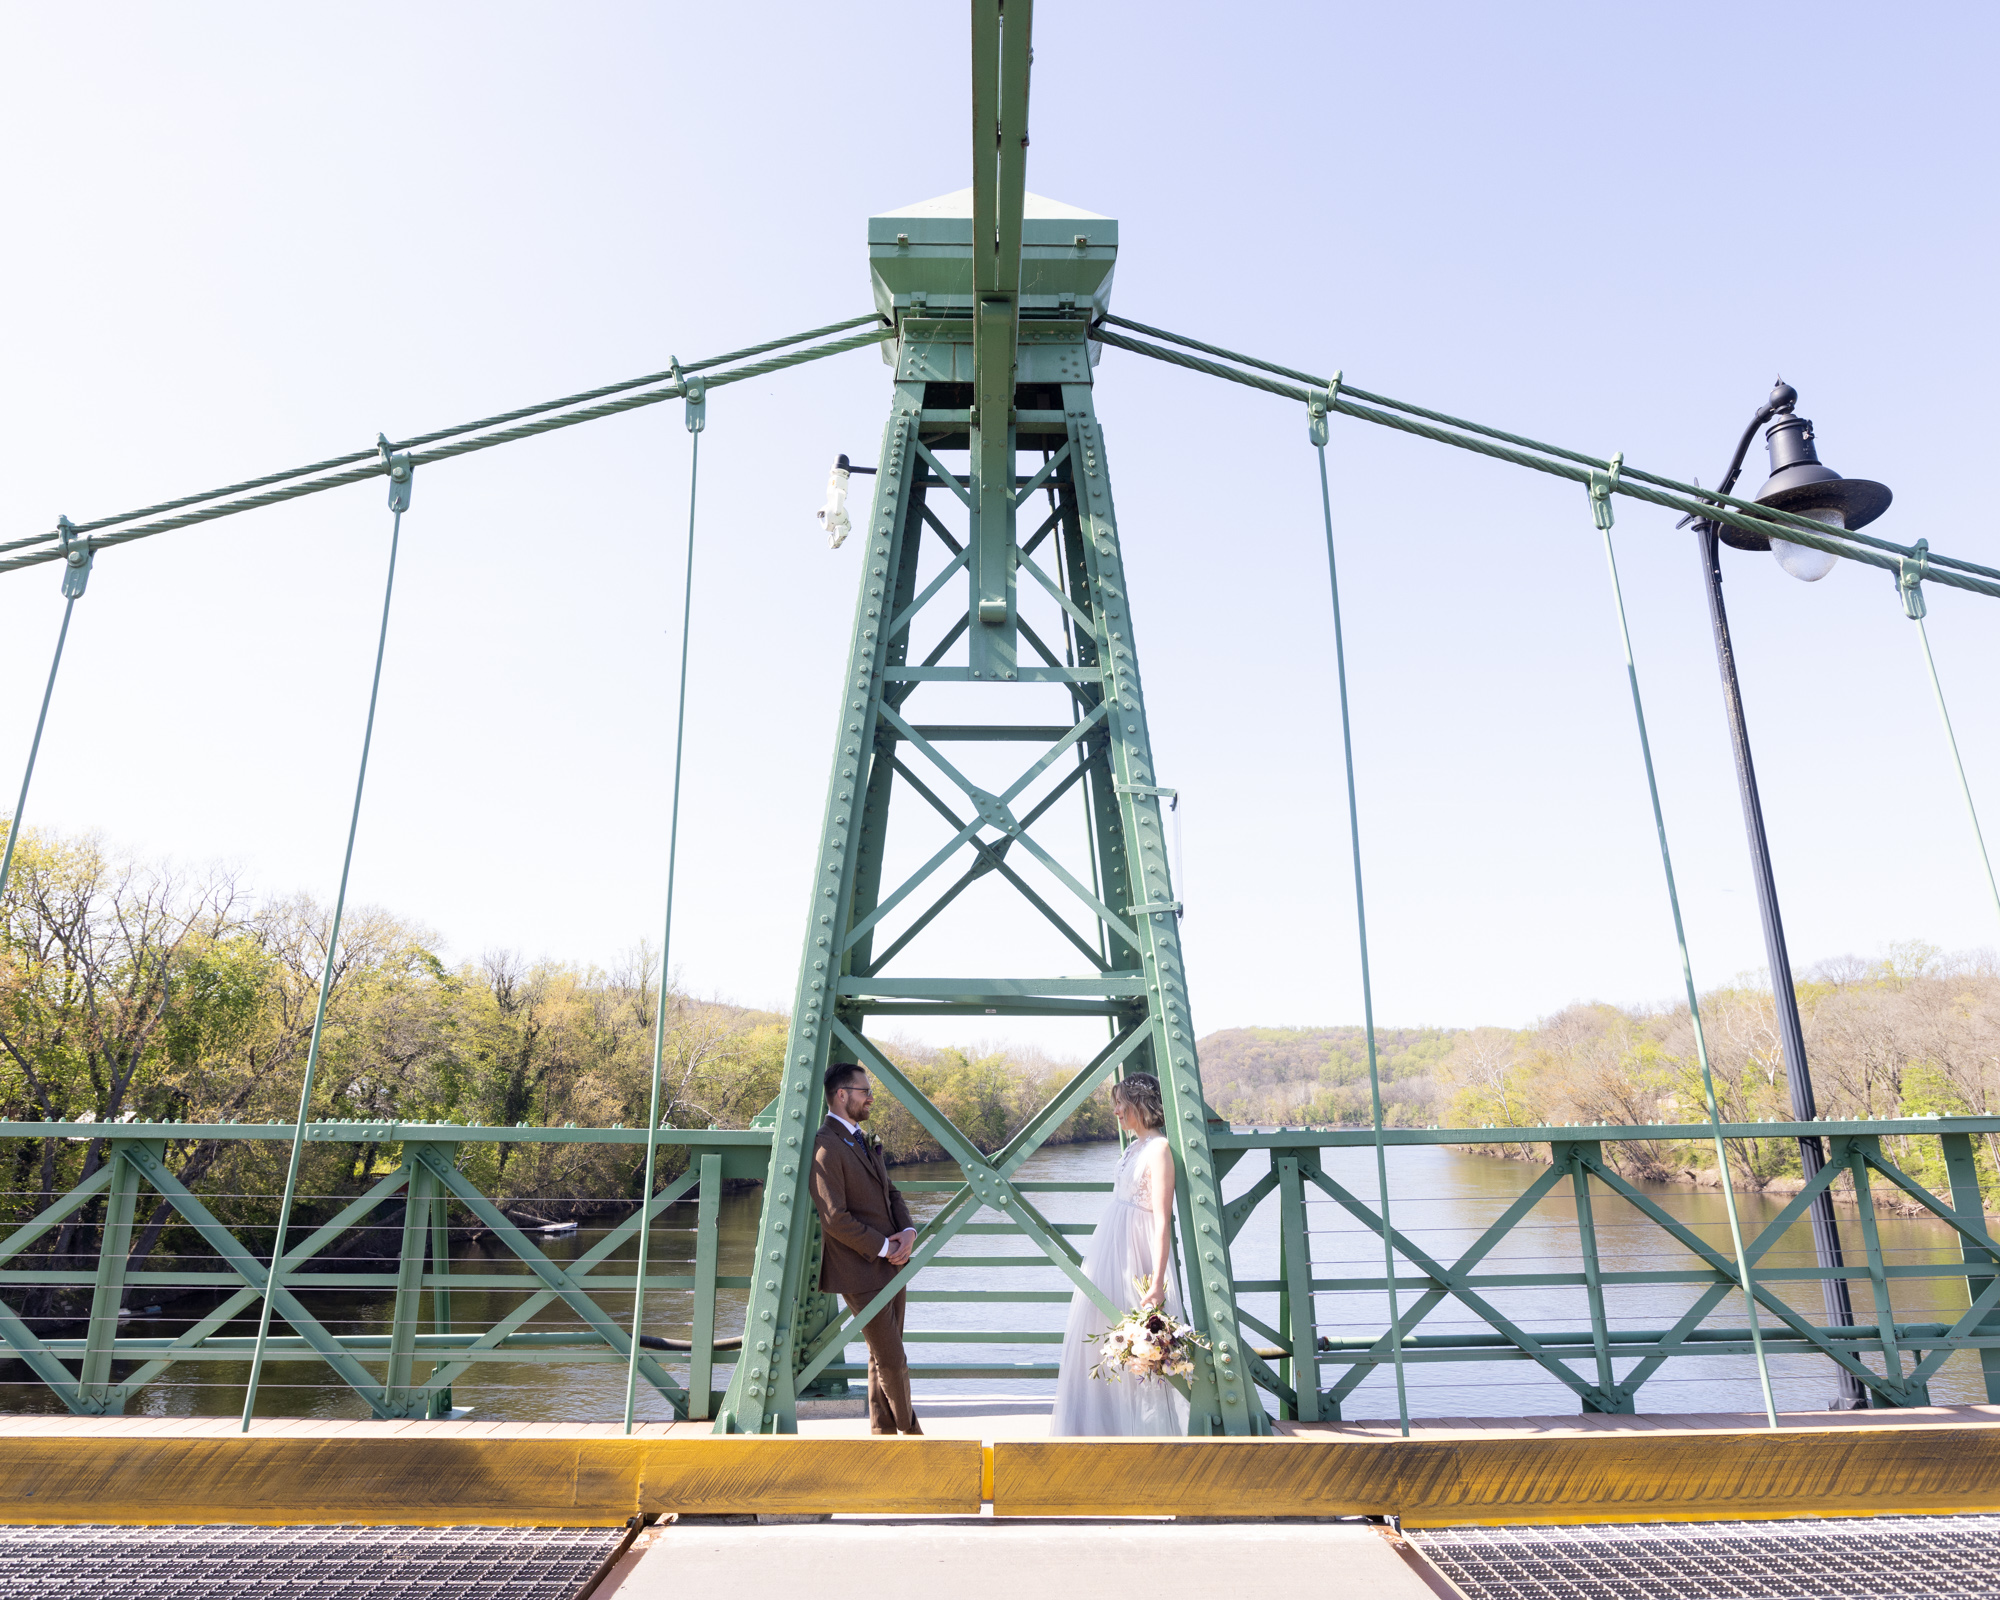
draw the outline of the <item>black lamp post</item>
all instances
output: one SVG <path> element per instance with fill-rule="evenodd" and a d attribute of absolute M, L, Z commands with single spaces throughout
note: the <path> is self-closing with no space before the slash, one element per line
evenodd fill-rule
<path fill-rule="evenodd" d="M 1806 546 L 1751 533 L 1713 520 L 1695 522 L 1764 935 L 1794 1119 L 1811 1122 L 1817 1112 L 1772 870 L 1721 586 L 1719 544 L 1746 550 L 1770 550 L 1788 573 L 1805 581 L 1818 581 L 1839 559 Z M 1842 478 L 1817 460 L 1812 422 L 1795 415 L 1796 390 L 1780 381 L 1744 432 L 1719 490 L 1732 492 L 1751 441 L 1763 428 L 1773 472 L 1754 498 L 1761 503 L 1821 521 L 1834 530 L 1858 528 L 1880 516 L 1893 498 L 1881 483 Z M 1809 1209 L 1817 1263 L 1824 1269 L 1843 1266 L 1843 1254 L 1830 1194 L 1822 1190 Z M 1845 1277 L 1828 1277 L 1821 1280 L 1829 1323 L 1852 1326 L 1853 1310 Z M 1798 1139 L 1803 1176 L 1810 1181 L 1825 1165 L 1824 1145 L 1816 1135 Z M 1836 1409 L 1864 1408 L 1868 1402 L 1860 1381 L 1842 1368 Z"/>

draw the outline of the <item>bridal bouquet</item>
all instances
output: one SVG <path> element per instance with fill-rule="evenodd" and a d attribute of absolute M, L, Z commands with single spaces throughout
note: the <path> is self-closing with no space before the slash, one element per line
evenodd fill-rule
<path fill-rule="evenodd" d="M 1101 1334 L 1088 1337 L 1102 1348 L 1090 1371 L 1093 1378 L 1115 1381 L 1129 1373 L 1141 1380 L 1192 1376 L 1194 1348 L 1208 1348 L 1206 1339 L 1191 1326 L 1172 1317 L 1163 1307 L 1131 1310 Z M 1151 1290 L 1151 1277 L 1134 1277 L 1133 1284 L 1138 1298 L 1142 1301 Z"/>

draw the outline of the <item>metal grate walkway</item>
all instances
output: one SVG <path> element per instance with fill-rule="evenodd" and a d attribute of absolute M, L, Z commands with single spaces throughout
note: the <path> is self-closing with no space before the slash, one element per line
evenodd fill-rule
<path fill-rule="evenodd" d="M 1913 1600 L 2000 1596 L 2000 1515 L 1959 1515 L 1689 1524 L 1628 1524 L 1570 1528 L 1452 1528 L 1406 1532 L 1405 1537 L 1469 1600 L 1753 1600 L 1856 1600 L 1884 1596 Z"/>
<path fill-rule="evenodd" d="M 621 1528 L 506 1528 L 166 1526 L 0 1526 L 0 1595 L 13 1600 L 323 1600 L 572 1600 L 625 1536 Z"/>

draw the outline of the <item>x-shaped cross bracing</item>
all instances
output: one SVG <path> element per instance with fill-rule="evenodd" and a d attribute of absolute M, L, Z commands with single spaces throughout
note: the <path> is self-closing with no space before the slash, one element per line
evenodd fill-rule
<path fill-rule="evenodd" d="M 559 1299 L 581 1318 L 592 1336 L 623 1358 L 629 1350 L 629 1334 L 591 1298 L 605 1286 L 622 1293 L 626 1286 L 591 1283 L 587 1275 L 635 1235 L 643 1217 L 650 1224 L 688 1192 L 700 1175 L 695 1164 L 566 1267 L 553 1261 L 456 1169 L 448 1154 L 424 1144 L 410 1144 L 403 1163 L 285 1253 L 271 1291 L 275 1311 L 311 1349 L 382 1418 L 396 1417 L 467 1370 L 471 1352 L 495 1349 L 541 1309 Z M 378 1383 L 358 1356 L 305 1307 L 288 1280 L 308 1262 L 398 1194 L 406 1193 L 419 1166 L 525 1263 L 541 1286 L 469 1346 L 449 1353 L 426 1382 Z M 181 1360 L 197 1355 L 218 1332 L 265 1294 L 270 1269 L 169 1170 L 160 1154 L 143 1143 L 117 1141 L 106 1164 L 0 1243 L 0 1262 L 9 1259 L 113 1185 L 120 1163 L 127 1163 L 204 1240 L 241 1284 L 160 1352 L 150 1355 L 122 1380 L 109 1388 L 80 1381 L 12 1309 L 0 1301 L 0 1338 L 74 1411 L 93 1414 L 112 1409 Z M 681 1416 L 686 1414 L 686 1394 L 651 1356 L 641 1353 L 640 1370 Z M 390 1353 L 369 1350 L 366 1360 L 381 1360 Z"/>
<path fill-rule="evenodd" d="M 807 1353 L 797 1381 L 800 1388 L 808 1385 L 969 1221 L 983 1205 L 1004 1215 L 1109 1318 L 1115 1320 L 1124 1314 L 1084 1273 L 1079 1255 L 1013 1182 L 1011 1176 L 1148 1035 L 1145 1024 L 1130 1024 L 1069 1082 L 1000 1152 L 989 1158 L 979 1151 L 894 1063 L 863 1036 L 835 1018 L 834 1032 L 868 1068 L 890 1085 L 898 1100 L 962 1168 L 967 1183 L 922 1228 L 910 1258 L 858 1314 L 836 1321 Z"/>
<path fill-rule="evenodd" d="M 1026 893 L 1027 886 L 999 861 L 994 847 L 979 838 L 980 830 L 989 828 L 1028 851 L 1102 922 L 1131 944 L 1139 942 L 1137 932 L 1030 835 L 1027 826 L 1042 815 L 1087 770 L 1081 763 L 1025 818 L 1015 816 L 1011 803 L 1104 720 L 1106 708 L 1101 704 L 1088 710 L 1008 787 L 996 795 L 972 782 L 892 706 L 883 703 L 878 714 L 965 794 L 978 815 L 965 822 L 924 786 L 921 792 L 957 828 L 950 840 L 846 932 L 841 947 L 843 953 L 859 943 L 962 848 L 970 843 Z M 1038 897 L 1032 897 L 1043 912 L 1061 927 L 1063 921 Z M 906 780 L 915 781 L 904 762 L 895 765 Z"/>
<path fill-rule="evenodd" d="M 1097 948 L 1086 942 L 1065 919 L 1006 862 L 1005 855 L 1013 841 L 1010 835 L 990 844 L 975 836 L 970 841 L 978 857 L 970 868 L 870 962 L 861 976 L 876 976 L 972 883 L 988 872 L 998 872 L 1100 971 L 1109 971 L 1109 965 Z M 962 819 L 898 757 L 890 757 L 894 770 L 955 828 L 963 826 Z M 1079 763 L 1030 811 L 1019 820 L 1019 828 L 1029 827 L 1081 779 L 1088 767 Z"/>
<path fill-rule="evenodd" d="M 1730 1293 L 1741 1289 L 1735 1262 L 1665 1210 L 1598 1156 L 1574 1147 L 1534 1181 L 1448 1268 L 1394 1229 L 1388 1231 L 1393 1247 L 1429 1281 L 1397 1322 L 1405 1339 L 1446 1299 L 1455 1299 L 1597 1409 L 1618 1411 Z M 1503 1315 L 1468 1284 L 1470 1273 L 1495 1245 L 1566 1177 L 1580 1171 L 1594 1177 L 1703 1262 L 1715 1275 L 1671 1329 L 1609 1390 L 1580 1378 L 1566 1363 L 1576 1356 L 1557 1355 Z M 2000 1306 L 2000 1276 L 1989 1280 L 1944 1335 L 1921 1340 L 1933 1348 L 1906 1374 L 1895 1378 L 1872 1370 L 1846 1342 L 1830 1339 L 1756 1276 L 1757 1263 L 1805 1216 L 1814 1199 L 1846 1171 L 1877 1172 L 1946 1224 L 2000 1268 L 2000 1241 L 1882 1157 L 1869 1140 L 1851 1139 L 1746 1246 L 1755 1303 L 1800 1340 L 1897 1404 L 1921 1403 L 1923 1385 L 1951 1355 L 1954 1341 L 1972 1335 Z M 1335 1180 L 1302 1162 L 1302 1174 L 1378 1237 L 1384 1232 L 1379 1214 Z M 1386 1331 L 1328 1392 L 1335 1404 L 1351 1392 L 1392 1347 Z M 1274 1171 L 1231 1204 L 1223 1220 L 1232 1236 L 1276 1184 Z M 1882 1341 L 1889 1352 L 1896 1350 L 1895 1326 L 1884 1289 L 1876 1301 Z M 1244 1320 L 1273 1338 L 1277 1333 L 1246 1316 Z"/>

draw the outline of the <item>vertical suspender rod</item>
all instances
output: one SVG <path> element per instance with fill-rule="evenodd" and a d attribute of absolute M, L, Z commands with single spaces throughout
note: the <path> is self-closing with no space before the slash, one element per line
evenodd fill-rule
<path fill-rule="evenodd" d="M 399 547 L 401 517 L 410 504 L 413 471 L 408 455 L 392 455 L 385 435 L 377 442 L 390 476 L 388 504 L 393 513 L 392 534 L 378 642 L 353 805 L 334 910 L 324 954 L 321 981 L 269 1267 L 261 1301 L 259 1325 L 241 1415 L 241 1431 L 249 1431 L 269 1335 L 274 1297 L 280 1292 L 286 1240 L 300 1171 L 313 1086 L 335 967 L 375 721 Z"/>
<path fill-rule="evenodd" d="M 664 923 L 656 1006 L 648 1127 L 640 1205 L 631 1334 L 623 1411 L 624 1432 L 632 1433 L 652 1221 L 650 1211 L 655 1182 L 661 1111 L 660 1103 L 667 1010 L 670 993 L 670 960 L 689 653 L 700 434 L 705 424 L 705 397 L 699 380 L 688 380 L 686 423 L 691 436 L 690 493 L 673 773 L 671 795 Z M 700 1201 L 709 1205 L 714 1197 L 704 1192 Z"/>
<path fill-rule="evenodd" d="M 1612 538 L 1613 513 L 1610 498 L 1622 464 L 1622 452 L 1612 457 L 1608 474 L 1593 474 L 1589 489 L 1594 520 L 1602 535 L 1628 680 L 1688 1003 L 1740 1288 L 1744 1297 L 1768 1427 L 1779 1428 L 1762 1336 L 1754 1286 L 1739 1219 L 1712 1073 L 1659 795 Z"/>
<path fill-rule="evenodd" d="M 1348 690 L 1344 662 L 1344 640 L 1325 453 L 1328 410 L 1341 381 L 1337 372 L 1328 391 L 1309 405 L 1309 437 L 1317 451 L 1322 493 L 1350 830 L 1372 1125 L 1389 1315 L 1389 1336 L 1401 1433 L 1408 1437 L 1410 1426 L 1384 1138 L 1384 1126 L 1366 925 L 1365 903 Z M 1294 1382 L 1302 1386 L 1309 1380 L 1318 1388 L 1317 1366 L 1311 1373 L 1295 1371 Z"/>

